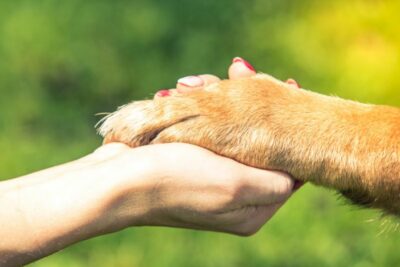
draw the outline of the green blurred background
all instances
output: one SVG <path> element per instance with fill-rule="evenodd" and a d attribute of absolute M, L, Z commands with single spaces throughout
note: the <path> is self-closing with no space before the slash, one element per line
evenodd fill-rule
<path fill-rule="evenodd" d="M 213 0 L 81 1 L 77 0 L 59 1 L 1 1 L 0 6 L 0 174 L 1 179 L 10 178 L 78 158 L 94 150 L 101 142 L 93 126 L 99 118 L 93 114 L 111 110 L 133 99 L 149 98 L 157 89 L 173 87 L 177 78 L 190 74 L 211 73 L 225 77 L 228 64 L 234 56 L 241 56 L 249 60 L 258 69 L 282 79 L 290 77 L 296 78 L 304 88 L 366 102 L 394 105 L 400 105 L 400 27 L 400 1 L 363 1 Z M 131 229 L 83 242 L 31 265 L 39 267 L 62 266 L 274 266 L 400 266 L 400 233 L 391 230 L 391 223 L 379 219 L 379 213 L 348 206 L 333 193 L 307 184 L 258 234 L 248 238 L 243 238 L 221 234 L 162 228 L 143 228 Z"/>

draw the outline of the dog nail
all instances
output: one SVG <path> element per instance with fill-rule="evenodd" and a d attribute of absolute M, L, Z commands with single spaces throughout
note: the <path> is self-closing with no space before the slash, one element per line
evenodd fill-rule
<path fill-rule="evenodd" d="M 233 63 L 241 63 L 245 65 L 248 69 L 254 72 L 255 72 L 255 68 L 247 61 L 240 57 L 236 57 L 233 59 Z"/>
<path fill-rule="evenodd" d="M 300 86 L 294 79 L 290 78 L 285 82 L 288 84 L 296 86 L 298 88 L 302 88 Z"/>
<path fill-rule="evenodd" d="M 296 191 L 301 188 L 304 184 L 304 182 L 297 180 L 295 180 L 293 187 L 293 189 L 291 190 Z"/>
<path fill-rule="evenodd" d="M 177 81 L 178 83 L 179 84 L 180 84 L 187 87 L 198 87 L 203 85 L 204 83 L 204 82 L 200 77 L 196 76 L 188 76 L 183 78 L 182 78 Z"/>
<path fill-rule="evenodd" d="M 157 97 L 163 97 L 170 96 L 170 94 L 171 94 L 169 90 L 165 89 L 158 91 L 156 94 Z"/>

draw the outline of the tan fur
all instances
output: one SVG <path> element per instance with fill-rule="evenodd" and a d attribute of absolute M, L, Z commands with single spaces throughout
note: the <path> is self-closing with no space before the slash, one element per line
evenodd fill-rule
<path fill-rule="evenodd" d="M 297 90 L 271 76 L 258 74 L 254 77 L 237 80 L 225 80 L 199 91 L 188 94 L 137 102 L 125 106 L 106 118 L 100 129 L 100 133 L 105 137 L 105 142 L 123 142 L 133 147 L 152 143 L 183 142 L 198 145 L 251 166 L 288 172 L 298 179 L 338 190 L 354 202 L 368 207 L 381 209 L 390 214 L 400 215 L 400 109 L 383 106 L 369 105 L 322 95 L 301 89 Z"/>

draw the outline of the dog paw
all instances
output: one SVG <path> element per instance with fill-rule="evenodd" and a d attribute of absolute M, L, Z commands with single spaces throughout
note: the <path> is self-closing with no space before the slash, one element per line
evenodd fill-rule
<path fill-rule="evenodd" d="M 161 99 L 138 101 L 122 106 L 115 112 L 108 115 L 99 122 L 101 125 L 98 132 L 104 137 L 103 143 L 120 142 L 124 143 L 132 147 L 135 147 L 149 144 L 153 142 L 163 130 L 197 116 L 199 114 L 188 98 L 183 101 L 179 98 L 170 97 L 167 102 Z"/>

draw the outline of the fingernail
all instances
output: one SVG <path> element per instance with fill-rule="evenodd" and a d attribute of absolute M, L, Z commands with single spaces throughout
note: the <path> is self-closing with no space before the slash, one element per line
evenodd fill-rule
<path fill-rule="evenodd" d="M 203 85 L 204 83 L 203 79 L 197 76 L 186 76 L 188 77 L 181 78 L 177 81 L 178 83 L 184 86 L 191 87 L 198 87 Z"/>
<path fill-rule="evenodd" d="M 166 89 L 165 89 L 158 91 L 156 94 L 157 97 L 163 97 L 170 96 L 170 91 Z"/>
<path fill-rule="evenodd" d="M 296 191 L 301 188 L 304 184 L 304 182 L 297 180 L 295 180 L 293 188 L 293 191 Z"/>
<path fill-rule="evenodd" d="M 237 63 L 239 62 L 243 64 L 250 70 L 255 72 L 255 68 L 247 61 L 240 57 L 236 57 L 233 59 L 233 63 Z"/>
<path fill-rule="evenodd" d="M 299 84 L 294 80 L 294 79 L 290 78 L 285 82 L 291 85 L 293 85 L 297 87 L 297 88 L 301 88 Z"/>

